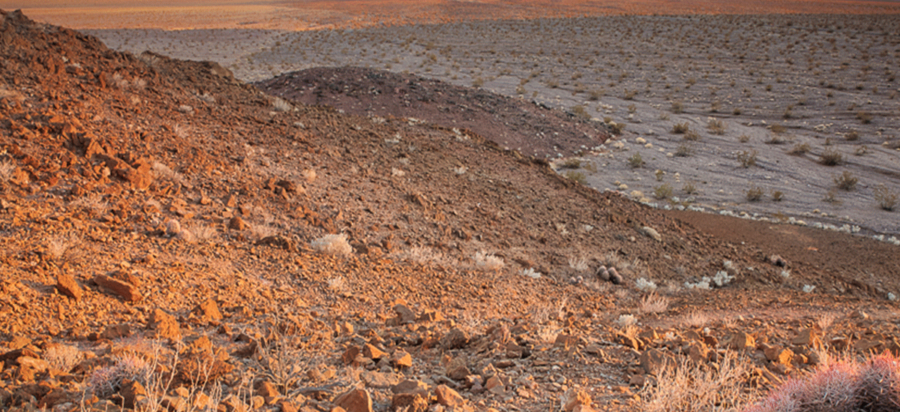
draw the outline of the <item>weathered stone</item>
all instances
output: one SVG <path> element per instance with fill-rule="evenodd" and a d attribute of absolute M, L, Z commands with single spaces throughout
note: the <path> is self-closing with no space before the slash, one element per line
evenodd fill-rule
<path fill-rule="evenodd" d="M 361 353 L 360 348 L 354 345 L 351 345 L 346 349 L 342 355 L 342 360 L 345 365 L 352 365 L 356 363 L 356 359 Z"/>
<path fill-rule="evenodd" d="M 402 411 L 407 412 L 425 412 L 428 408 L 428 401 L 425 395 L 418 393 L 398 393 L 393 395 L 391 405 L 391 411 L 398 412 Z"/>
<path fill-rule="evenodd" d="M 137 402 L 143 397 L 147 396 L 147 390 L 138 382 L 127 379 L 124 379 L 120 385 L 119 394 L 122 398 L 124 407 L 134 409 Z"/>
<path fill-rule="evenodd" d="M 142 296 L 136 286 L 114 278 L 100 274 L 99 274 L 94 277 L 94 282 L 98 285 L 108 290 L 122 298 L 124 301 L 135 302 L 142 300 Z"/>
<path fill-rule="evenodd" d="M 625 335 L 626 334 L 617 333 L 614 340 L 617 343 L 635 350 L 640 350 L 640 344 L 638 340 L 633 337 Z"/>
<path fill-rule="evenodd" d="M 376 360 L 387 357 L 387 354 L 378 348 L 371 344 L 365 344 L 362 350 L 362 354 L 363 356 L 371 359 Z"/>
<path fill-rule="evenodd" d="M 818 332 L 814 329 L 810 328 L 803 328 L 798 334 L 791 342 L 794 346 L 805 346 L 813 348 L 821 348 L 822 344 L 821 339 Z"/>
<path fill-rule="evenodd" d="M 228 225 L 229 229 L 242 231 L 249 228 L 249 224 L 244 221 L 241 217 L 235 216 L 230 220 Z"/>
<path fill-rule="evenodd" d="M 675 365 L 675 361 L 671 353 L 656 349 L 650 349 L 641 354 L 640 359 L 640 367 L 648 374 L 657 375 L 665 369 Z"/>
<path fill-rule="evenodd" d="M 564 410 L 567 412 L 571 412 L 579 405 L 591 405 L 592 400 L 589 394 L 583 390 L 571 389 L 564 394 L 563 399 Z"/>
<path fill-rule="evenodd" d="M 416 317 L 413 311 L 405 305 L 401 304 L 398 304 L 393 307 L 394 312 L 397 314 L 396 323 L 401 324 L 411 323 L 415 321 Z"/>
<path fill-rule="evenodd" d="M 83 291 L 72 276 L 61 272 L 57 277 L 57 283 L 56 287 L 59 292 L 68 297 L 78 301 L 83 297 Z"/>
<path fill-rule="evenodd" d="M 420 393 L 424 394 L 428 392 L 429 386 L 425 383 L 420 381 L 410 380 L 404 380 L 398 384 L 391 387 L 391 391 L 396 394 L 399 393 Z"/>
<path fill-rule="evenodd" d="M 397 368 L 408 368 L 412 366 L 412 358 L 410 354 L 405 351 L 397 349 L 391 356 L 390 359 L 392 365 Z"/>
<path fill-rule="evenodd" d="M 110 340 L 118 339 L 128 337 L 132 335 L 131 327 L 126 324 L 119 324 L 115 325 L 107 326 L 104 330 L 99 336 L 101 339 Z"/>
<path fill-rule="evenodd" d="M 256 386 L 256 393 L 261 396 L 265 397 L 274 398 L 280 396 L 280 394 L 274 384 L 268 381 L 260 381 Z"/>
<path fill-rule="evenodd" d="M 165 339 L 177 339 L 181 337 L 181 333 L 180 326 L 177 320 L 174 316 L 168 314 L 160 309 L 155 309 L 151 314 L 149 318 L 149 328 L 155 331 L 157 337 Z"/>
<path fill-rule="evenodd" d="M 740 350 L 755 349 L 755 340 L 753 336 L 741 331 L 732 333 L 727 340 L 727 348 L 735 350 Z"/>
<path fill-rule="evenodd" d="M 367 387 L 378 388 L 389 388 L 399 383 L 399 379 L 396 374 L 370 371 L 362 371 L 360 377 Z"/>
<path fill-rule="evenodd" d="M 338 406 L 349 412 L 372 412 L 373 410 L 371 397 L 367 391 L 360 389 L 353 389 L 336 397 L 333 403 Z"/>
<path fill-rule="evenodd" d="M 764 352 L 765 355 L 768 360 L 773 362 L 778 363 L 785 365 L 790 365 L 793 359 L 794 354 L 791 350 L 778 346 L 772 346 L 765 349 Z"/>
<path fill-rule="evenodd" d="M 465 377 L 471 374 L 471 373 L 467 366 L 467 360 L 465 356 L 455 358 L 450 361 L 445 369 L 446 375 L 452 379 L 456 380 L 460 380 L 465 379 Z"/>
<path fill-rule="evenodd" d="M 218 308 L 216 301 L 212 299 L 209 299 L 198 305 L 193 312 L 197 313 L 201 320 L 205 322 L 216 321 L 222 320 L 222 315 Z"/>
<path fill-rule="evenodd" d="M 465 332 L 458 328 L 455 328 L 441 338 L 440 344 L 443 349 L 448 350 L 455 349 L 459 349 L 464 347 L 468 344 L 469 340 L 469 336 Z"/>
<path fill-rule="evenodd" d="M 435 388 L 435 393 L 437 400 L 437 402 L 441 405 L 453 408 L 458 407 L 463 405 L 465 401 L 463 397 L 456 391 L 452 389 L 445 385 L 440 385 Z"/>

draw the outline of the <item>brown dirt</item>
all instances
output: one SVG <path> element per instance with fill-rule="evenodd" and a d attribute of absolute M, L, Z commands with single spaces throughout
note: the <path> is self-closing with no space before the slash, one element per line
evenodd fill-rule
<path fill-rule="evenodd" d="M 365 116 L 395 116 L 421 119 L 431 123 L 461 129 L 462 134 L 470 131 L 487 138 L 503 148 L 515 150 L 524 155 L 550 159 L 560 154 L 570 156 L 577 152 L 585 152 L 605 142 L 609 135 L 605 124 L 578 118 L 574 115 L 526 101 L 507 97 L 479 89 L 455 86 L 441 81 L 408 74 L 399 74 L 372 69 L 343 67 L 339 68 L 316 68 L 283 74 L 272 79 L 256 83 L 266 93 L 309 105 L 327 105 L 351 114 Z"/>
<path fill-rule="evenodd" d="M 786 365 L 764 360 L 768 345 L 784 345 L 799 354 L 811 355 L 810 344 L 792 342 L 801 330 L 814 325 L 828 350 L 839 350 L 845 336 L 854 351 L 899 350 L 897 328 L 890 317 L 898 306 L 883 295 L 897 289 L 898 250 L 868 239 L 723 218 L 668 213 L 640 206 L 612 192 L 603 194 L 559 177 L 547 165 L 501 149 L 474 133 L 460 140 L 449 125 L 415 123 L 398 112 L 383 122 L 300 103 L 286 113 L 276 110 L 273 98 L 235 79 L 216 63 L 179 61 L 148 53 L 138 57 L 109 50 L 93 37 L 32 22 L 18 12 L 0 14 L 0 268 L 0 409 L 118 410 L 135 386 L 107 377 L 128 362 L 162 359 L 151 367 L 156 377 L 175 376 L 171 387 L 149 388 L 168 406 L 194 399 L 197 391 L 213 395 L 213 405 L 230 411 L 251 403 L 256 410 L 332 410 L 337 402 L 356 412 L 337 395 L 363 387 L 377 410 L 389 410 L 394 396 L 382 381 L 412 379 L 430 385 L 421 402 L 435 404 L 434 388 L 444 384 L 462 394 L 457 410 L 546 410 L 557 407 L 566 392 L 585 391 L 594 409 L 639 410 L 643 373 L 638 356 L 652 348 L 685 358 L 684 348 L 695 344 L 724 355 L 737 331 L 751 333 L 759 343 L 741 350 L 752 367 L 747 388 L 764 388 L 814 366 L 805 355 Z M 670 304 L 660 313 L 641 313 L 637 279 L 653 279 Z M 708 291 L 683 289 L 681 284 L 724 270 L 724 260 L 732 261 L 733 283 Z M 345 233 L 353 252 L 339 257 L 315 251 L 311 242 L 330 233 Z M 600 263 L 617 267 L 626 279 L 621 286 L 603 282 L 592 275 Z M 473 257 L 482 250 L 506 262 L 500 270 L 481 270 Z M 786 280 L 766 259 L 771 252 L 785 257 L 793 274 Z M 635 315 L 637 330 L 615 324 L 622 315 Z M 60 361 L 60 343 L 74 347 L 71 361 Z M 585 257 L 589 270 L 571 268 L 569 261 Z M 412 366 L 387 360 L 409 352 Z M 197 383 L 197 370 L 207 370 L 208 388 Z M 469 371 L 458 376 L 446 367 L 462 363 Z M 519 273 L 530 267 L 544 275 L 536 280 Z M 623 340 L 617 333 L 639 333 L 639 340 Z M 804 284 L 818 285 L 814 293 L 800 293 Z M 500 387 L 482 390 L 492 376 Z M 138 398 L 138 405 L 151 405 L 154 397 Z M 295 367 L 282 374 L 278 361 Z M 862 249 L 870 259 L 853 258 Z M 803 252 L 817 246 L 821 254 Z"/>

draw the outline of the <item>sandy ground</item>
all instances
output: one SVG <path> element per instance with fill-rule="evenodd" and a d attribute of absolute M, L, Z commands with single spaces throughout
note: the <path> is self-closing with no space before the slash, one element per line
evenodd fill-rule
<path fill-rule="evenodd" d="M 136 52 L 152 50 L 178 58 L 219 60 L 243 80 L 256 81 L 289 71 L 313 67 L 354 65 L 418 74 L 466 86 L 479 85 L 489 91 L 516 96 L 563 110 L 582 111 L 585 116 L 626 125 L 621 143 L 584 152 L 582 174 L 589 185 L 600 190 L 616 189 L 660 206 L 690 205 L 711 211 L 801 220 L 810 225 L 831 225 L 870 234 L 900 234 L 900 219 L 876 206 L 875 189 L 882 187 L 893 193 L 899 192 L 898 104 L 896 16 L 836 16 L 725 16 L 657 17 L 646 16 L 472 23 L 378 29 L 306 32 L 246 31 L 89 31 L 114 48 Z M 834 179 L 846 172 L 859 180 L 854 191 L 837 190 Z M 831 167 L 820 164 L 823 154 L 838 153 L 842 161 Z M 686 124 L 696 136 L 672 133 L 675 124 Z M 722 122 L 725 130 L 719 135 L 707 127 L 712 118 Z M 746 192 L 759 189 L 764 193 L 760 201 L 749 201 Z M 628 160 L 640 153 L 643 165 L 634 169 Z M 808 152 L 798 156 L 788 153 L 808 145 Z M 755 164 L 745 168 L 741 158 L 754 158 Z M 783 193 L 781 202 L 772 200 L 774 191 Z M 697 190 L 686 194 L 687 182 Z"/>

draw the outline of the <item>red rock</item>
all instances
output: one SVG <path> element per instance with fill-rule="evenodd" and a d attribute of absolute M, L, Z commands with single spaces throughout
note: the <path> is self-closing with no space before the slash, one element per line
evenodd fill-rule
<path fill-rule="evenodd" d="M 822 344 L 821 339 L 818 332 L 811 328 L 803 328 L 798 334 L 791 342 L 794 346 L 806 346 L 814 348 L 821 348 Z"/>
<path fill-rule="evenodd" d="M 94 277 L 94 282 L 98 285 L 109 290 L 116 295 L 120 297 L 125 301 L 130 302 L 137 302 L 142 300 L 142 296 L 136 286 L 101 274 L 99 274 Z"/>
<path fill-rule="evenodd" d="M 399 393 L 393 395 L 391 405 L 391 411 L 398 412 L 426 412 L 429 406 L 428 401 L 424 395 L 420 393 Z"/>
<path fill-rule="evenodd" d="M 391 356 L 390 360 L 392 365 L 397 368 L 408 368 L 412 366 L 412 358 L 410 354 L 402 350 L 396 350 Z"/>
<path fill-rule="evenodd" d="M 196 313 L 200 316 L 201 320 L 205 322 L 218 321 L 223 319 L 222 315 L 218 308 L 216 301 L 212 299 L 208 299 L 196 307 L 194 311 Z"/>
<path fill-rule="evenodd" d="M 467 366 L 467 360 L 465 356 L 461 356 L 454 359 L 450 361 L 445 370 L 446 375 L 452 379 L 456 380 L 460 380 L 465 379 L 465 377 L 471 374 L 471 373 Z"/>
<path fill-rule="evenodd" d="M 241 230 L 246 230 L 249 226 L 241 217 L 235 216 L 230 221 L 228 225 L 229 229 L 243 231 Z"/>
<path fill-rule="evenodd" d="M 413 323 L 416 319 L 416 317 L 412 310 L 411 310 L 406 306 L 402 304 L 398 304 L 393 307 L 394 312 L 397 314 L 397 320 L 398 324 Z"/>
<path fill-rule="evenodd" d="M 387 354 L 373 345 L 367 343 L 362 350 L 362 354 L 363 356 L 371 359 L 376 360 L 387 357 Z"/>
<path fill-rule="evenodd" d="M 180 325 L 174 316 L 168 314 L 160 309 L 156 309 L 151 313 L 148 327 L 156 332 L 156 336 L 163 339 L 177 339 L 181 337 Z"/>
<path fill-rule="evenodd" d="M 78 301 L 82 298 L 83 292 L 81 288 L 70 274 L 60 273 L 57 277 L 57 283 L 56 288 L 64 295 L 77 301 Z"/>
<path fill-rule="evenodd" d="M 662 371 L 667 368 L 675 365 L 675 361 L 671 353 L 656 349 L 650 349 L 641 354 L 640 359 L 640 365 L 647 374 L 657 375 Z"/>
<path fill-rule="evenodd" d="M 564 410 L 567 412 L 571 412 L 579 405 L 590 405 L 592 401 L 591 397 L 587 392 L 583 390 L 578 390 L 572 389 L 564 394 L 563 400 Z"/>
<path fill-rule="evenodd" d="M 338 396 L 333 403 L 349 412 L 372 412 L 373 410 L 371 397 L 367 391 L 360 389 L 353 389 Z"/>
<path fill-rule="evenodd" d="M 280 396 L 280 395 L 275 385 L 268 381 L 260 381 L 256 386 L 256 393 L 261 396 L 265 397 L 274 398 Z"/>
<path fill-rule="evenodd" d="M 141 397 L 147 397 L 147 390 L 139 383 L 128 379 L 123 379 L 119 393 L 123 400 L 123 405 L 127 408 L 134 409 L 136 402 L 140 400 Z"/>
<path fill-rule="evenodd" d="M 357 358 L 361 352 L 358 346 L 349 346 L 342 355 L 342 360 L 345 365 L 351 365 L 355 363 Z"/>
<path fill-rule="evenodd" d="M 463 397 L 456 391 L 450 388 L 445 385 L 440 385 L 435 388 L 435 394 L 437 398 L 437 402 L 441 405 L 453 408 L 458 407 L 463 405 L 465 401 Z"/>
<path fill-rule="evenodd" d="M 754 349 L 756 345 L 755 340 L 752 335 L 739 331 L 731 334 L 727 339 L 727 347 L 730 349 L 737 350 Z"/>
<path fill-rule="evenodd" d="M 765 355 L 768 360 L 773 362 L 778 363 L 785 365 L 790 365 L 793 359 L 794 354 L 791 350 L 778 346 L 773 346 L 765 349 L 764 352 Z"/>
<path fill-rule="evenodd" d="M 425 394 L 429 391 L 429 387 L 426 383 L 419 381 L 409 380 L 405 380 L 396 385 L 391 387 L 391 391 L 396 394 L 399 393 L 420 393 Z"/>
<path fill-rule="evenodd" d="M 464 347 L 468 344 L 469 340 L 469 336 L 465 332 L 458 328 L 455 328 L 441 338 L 440 343 L 441 347 L 446 350 L 455 349 L 459 349 Z"/>
<path fill-rule="evenodd" d="M 111 340 L 129 337 L 133 334 L 132 333 L 131 328 L 126 324 L 119 324 L 106 327 L 99 337 L 105 340 Z"/>

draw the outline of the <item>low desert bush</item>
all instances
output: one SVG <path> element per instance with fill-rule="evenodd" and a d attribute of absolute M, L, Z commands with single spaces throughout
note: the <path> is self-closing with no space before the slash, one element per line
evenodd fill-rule
<path fill-rule="evenodd" d="M 864 411 L 886 411 L 897 410 L 900 397 L 900 360 L 887 351 L 862 362 L 851 358 L 836 360 L 829 359 L 826 354 L 824 360 L 814 373 L 789 380 L 769 393 L 766 397 L 748 409 L 747 412 Z"/>
<path fill-rule="evenodd" d="M 673 188 L 668 183 L 660 185 L 654 188 L 654 197 L 661 200 L 670 198 L 673 194 Z"/>
<path fill-rule="evenodd" d="M 890 189 L 884 185 L 879 185 L 873 192 L 875 199 L 878 205 L 881 209 L 889 211 L 893 211 L 897 205 L 899 196 L 897 192 Z"/>
<path fill-rule="evenodd" d="M 807 143 L 797 143 L 790 149 L 788 153 L 792 155 L 802 155 L 809 152 L 811 149 L 810 145 Z"/>
<path fill-rule="evenodd" d="M 673 101 L 672 104 L 671 109 L 673 113 L 679 114 L 683 112 L 684 110 L 684 106 L 683 102 L 679 101 Z"/>
<path fill-rule="evenodd" d="M 773 190 L 771 193 L 773 201 L 777 202 L 782 201 L 784 197 L 784 193 L 781 191 L 777 190 Z"/>
<path fill-rule="evenodd" d="M 750 136 L 745 134 L 743 134 L 737 139 L 742 143 L 746 143 L 750 141 Z"/>
<path fill-rule="evenodd" d="M 835 166 L 841 164 L 843 160 L 842 154 L 836 150 L 832 149 L 826 149 L 822 154 L 819 159 L 819 163 L 826 166 Z"/>
<path fill-rule="evenodd" d="M 642 158 L 639 152 L 634 154 L 628 160 L 629 165 L 633 168 L 639 168 L 645 163 Z"/>
<path fill-rule="evenodd" d="M 689 125 L 686 121 L 682 123 L 677 123 L 673 125 L 672 132 L 674 134 L 682 134 L 686 133 L 689 129 Z"/>
<path fill-rule="evenodd" d="M 858 132 L 854 130 L 852 130 L 844 135 L 845 140 L 850 141 L 855 141 L 859 140 L 860 136 Z"/>
<path fill-rule="evenodd" d="M 846 191 L 850 191 L 854 190 L 858 180 L 850 171 L 845 171 L 840 175 L 833 177 L 833 180 L 837 187 L 841 189 Z"/>
<path fill-rule="evenodd" d="M 724 121 L 719 119 L 711 118 L 708 121 L 707 127 L 711 134 L 721 135 L 725 134 L 726 129 L 726 125 Z"/>
<path fill-rule="evenodd" d="M 697 141 L 701 140 L 701 136 L 696 132 L 692 130 L 687 130 L 683 135 L 683 139 L 687 141 Z"/>
<path fill-rule="evenodd" d="M 717 368 L 707 367 L 704 363 L 696 364 L 685 358 L 677 363 L 673 361 L 656 374 L 653 385 L 646 385 L 642 393 L 638 410 L 645 412 L 702 411 L 740 410 L 751 401 L 749 390 L 745 391 L 745 377 L 752 371 L 748 361 L 728 351 L 720 361 Z"/>
<path fill-rule="evenodd" d="M 574 105 L 571 110 L 573 115 L 579 118 L 584 119 L 590 119 L 590 114 L 588 113 L 583 105 Z"/>
<path fill-rule="evenodd" d="M 335 255 L 347 255 L 352 253 L 352 248 L 348 242 L 345 234 L 329 234 L 314 240 L 310 244 L 311 248 L 317 252 Z"/>
<path fill-rule="evenodd" d="M 687 194 L 690 195 L 697 193 L 698 193 L 698 189 L 696 187 L 695 183 L 692 181 L 688 181 L 682 186 L 682 191 Z"/>
<path fill-rule="evenodd" d="M 679 157 L 687 157 L 691 156 L 694 152 L 694 148 L 690 143 L 686 142 L 682 142 L 676 149 L 674 156 Z"/>
<path fill-rule="evenodd" d="M 660 313 L 666 311 L 670 302 L 667 297 L 657 295 L 655 292 L 641 298 L 639 309 L 641 313 Z"/>
<path fill-rule="evenodd" d="M 760 187 L 756 186 L 751 186 L 745 193 L 746 197 L 748 201 L 757 201 L 761 200 L 764 194 L 764 190 Z"/>
<path fill-rule="evenodd" d="M 585 173 L 573 170 L 569 170 L 564 175 L 566 178 L 576 182 L 583 185 L 587 183 L 586 181 L 586 177 Z"/>
<path fill-rule="evenodd" d="M 756 165 L 757 156 L 759 151 L 753 150 L 751 151 L 741 151 L 737 153 L 737 158 L 743 167 L 746 168 Z"/>
<path fill-rule="evenodd" d="M 576 158 L 572 158 L 564 161 L 560 166 L 562 168 L 573 169 L 577 169 L 581 167 L 582 163 L 581 159 Z"/>

